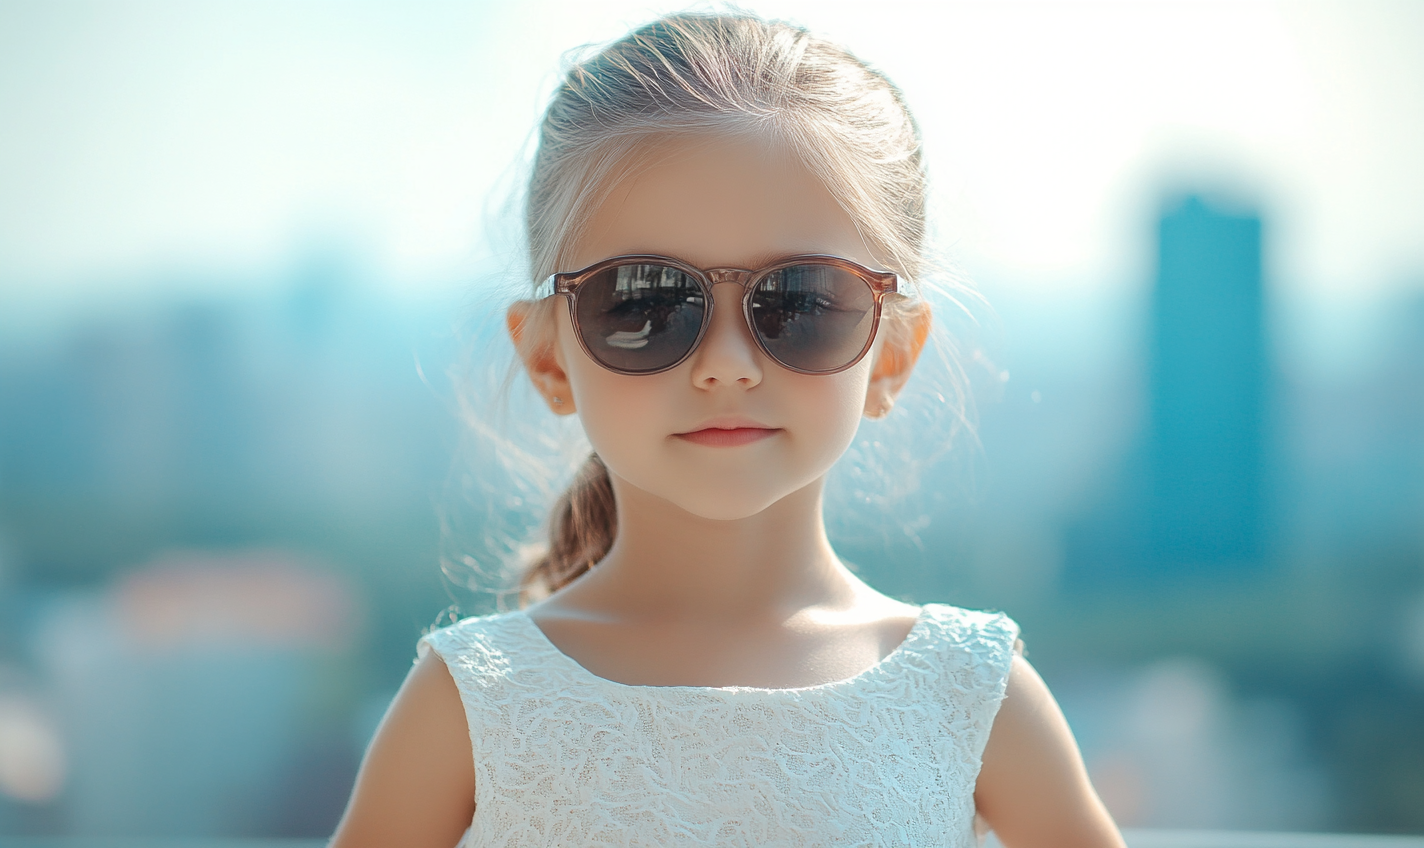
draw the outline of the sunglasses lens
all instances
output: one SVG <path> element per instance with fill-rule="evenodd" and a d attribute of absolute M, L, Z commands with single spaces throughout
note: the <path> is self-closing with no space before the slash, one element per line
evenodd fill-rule
<path fill-rule="evenodd" d="M 773 271 L 758 283 L 752 295 L 751 310 L 753 326 L 769 354 L 788 367 L 805 372 L 831 372 L 845 367 L 859 356 L 871 338 L 874 322 L 875 300 L 870 286 L 856 274 L 832 264 L 804 263 Z"/>
<path fill-rule="evenodd" d="M 691 349 L 699 334 L 706 306 L 703 290 L 694 277 L 675 267 L 653 263 L 636 263 L 615 266 L 593 275 L 579 285 L 576 301 L 577 324 L 588 351 L 606 367 L 627 373 L 648 373 L 664 369 L 680 360 Z"/>

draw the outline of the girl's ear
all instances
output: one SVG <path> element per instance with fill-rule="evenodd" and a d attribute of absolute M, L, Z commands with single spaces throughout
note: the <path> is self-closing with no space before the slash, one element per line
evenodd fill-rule
<path fill-rule="evenodd" d="M 927 302 L 919 301 L 909 305 L 892 319 L 894 325 L 890 326 L 875 358 L 867 393 L 864 414 L 871 418 L 881 418 L 888 414 L 898 395 L 905 385 L 925 344 L 932 325 L 932 312 Z"/>
<path fill-rule="evenodd" d="M 543 314 L 535 301 L 520 300 L 511 304 L 506 313 L 506 325 L 515 348 L 534 386 L 555 414 L 566 415 L 576 412 L 570 383 L 555 343 L 551 315 Z"/>

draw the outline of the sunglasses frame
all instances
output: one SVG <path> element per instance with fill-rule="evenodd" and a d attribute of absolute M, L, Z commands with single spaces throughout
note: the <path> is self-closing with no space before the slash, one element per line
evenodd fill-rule
<path fill-rule="evenodd" d="M 784 258 L 757 269 L 726 267 L 701 269 L 675 258 L 656 254 L 629 254 L 607 258 L 578 271 L 551 274 L 536 290 L 535 299 L 542 299 L 552 296 L 567 297 L 570 317 L 580 346 L 592 360 L 609 371 L 630 376 L 643 376 L 661 373 L 681 365 L 698 349 L 710 325 L 715 306 L 711 287 L 723 283 L 737 283 L 743 285 L 742 308 L 744 319 L 759 349 L 780 366 L 796 373 L 820 376 L 838 373 L 856 365 L 872 347 L 877 334 L 885 295 L 901 293 L 898 275 L 893 272 L 875 271 L 845 258 L 820 254 L 804 254 Z M 629 264 L 660 264 L 676 268 L 693 278 L 703 290 L 706 306 L 698 333 L 687 351 L 673 363 L 653 370 L 631 371 L 610 366 L 593 353 L 579 327 L 577 301 L 581 284 L 595 275 L 614 267 Z M 870 288 L 874 302 L 871 330 L 864 345 L 849 362 L 831 370 L 811 371 L 788 365 L 770 351 L 755 327 L 752 314 L 752 297 L 757 285 L 768 275 L 776 271 L 802 264 L 830 265 L 852 273 Z"/>

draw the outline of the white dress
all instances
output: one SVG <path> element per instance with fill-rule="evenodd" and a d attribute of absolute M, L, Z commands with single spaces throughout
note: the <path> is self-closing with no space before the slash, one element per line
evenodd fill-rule
<path fill-rule="evenodd" d="M 557 649 L 523 611 L 469 618 L 421 637 L 418 656 L 433 648 L 444 661 L 460 691 L 474 752 L 476 811 L 463 846 L 976 846 L 974 788 L 992 723 L 1004 693 L 1019 628 L 1008 616 L 931 603 L 923 607 L 906 640 L 885 659 L 853 678 L 822 685 L 790 689 L 626 685 L 598 677 Z"/>

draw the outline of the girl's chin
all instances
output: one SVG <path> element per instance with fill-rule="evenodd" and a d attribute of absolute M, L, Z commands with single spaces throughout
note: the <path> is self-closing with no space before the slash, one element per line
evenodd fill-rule
<path fill-rule="evenodd" d="M 703 485 L 692 491 L 692 487 L 674 484 L 663 487 L 659 493 L 660 497 L 687 513 L 707 520 L 724 521 L 735 521 L 751 518 L 760 514 L 800 489 L 788 488 L 784 482 L 763 487 L 751 487 L 744 485 L 708 486 L 703 478 Z M 690 474 L 685 479 L 690 483 L 697 481 L 697 477 Z"/>
<path fill-rule="evenodd" d="M 675 504 L 686 512 L 703 520 L 731 522 L 749 519 L 760 514 L 777 501 L 773 500 L 769 502 L 749 503 L 715 503 Z"/>

